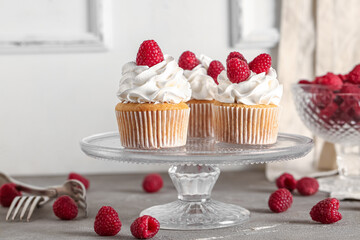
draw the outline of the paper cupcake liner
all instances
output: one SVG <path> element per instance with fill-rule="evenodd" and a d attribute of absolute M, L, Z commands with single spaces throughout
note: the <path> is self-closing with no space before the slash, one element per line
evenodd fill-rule
<path fill-rule="evenodd" d="M 208 137 L 212 137 L 214 136 L 212 116 L 212 103 L 188 103 L 188 105 L 191 109 L 189 121 L 189 125 L 188 136 L 191 137 L 202 137 L 200 138 Z"/>
<path fill-rule="evenodd" d="M 116 113 L 121 143 L 123 147 L 130 148 L 154 149 L 181 146 L 186 145 L 189 116 L 190 109 L 182 109 L 180 110 L 143 111 L 116 111 Z"/>
<path fill-rule="evenodd" d="M 237 107 L 221 106 L 213 105 L 213 117 L 215 138 L 217 141 L 240 144 L 272 144 L 276 142 L 278 133 L 279 107 L 263 108 L 247 108 Z"/>

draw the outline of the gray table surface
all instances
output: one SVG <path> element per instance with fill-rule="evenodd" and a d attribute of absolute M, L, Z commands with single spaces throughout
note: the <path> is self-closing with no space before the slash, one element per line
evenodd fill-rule
<path fill-rule="evenodd" d="M 218 200 L 243 206 L 251 211 L 251 217 L 249 221 L 240 226 L 213 230 L 195 231 L 176 231 L 162 230 L 152 239 L 167 240 L 179 239 L 196 240 L 244 239 L 360 239 L 360 202 L 354 201 L 341 201 L 340 208 L 343 218 L 340 222 L 329 225 L 318 224 L 312 221 L 309 215 L 310 208 L 319 201 L 327 197 L 326 193 L 318 193 L 314 196 L 307 197 L 299 196 L 295 192 L 293 206 L 286 212 L 279 214 L 271 213 L 267 206 L 267 201 L 270 193 L 276 190 L 275 184 L 267 182 L 262 171 L 258 170 L 222 173 L 213 191 L 212 197 Z M 91 186 L 88 192 L 89 218 L 80 217 L 72 221 L 61 221 L 54 216 L 50 204 L 36 211 L 31 222 L 5 222 L 5 216 L 7 209 L 0 207 L 0 239 L 92 239 L 101 238 L 93 231 L 93 222 L 99 208 L 104 205 L 109 205 L 117 210 L 123 225 L 119 234 L 114 237 L 109 237 L 105 239 L 134 239 L 130 233 L 129 226 L 142 210 L 153 205 L 165 203 L 175 200 L 176 192 L 168 175 L 164 173 L 164 188 L 157 194 L 147 194 L 142 191 L 141 184 L 144 174 L 90 175 Z M 29 183 L 41 185 L 55 185 L 63 182 L 65 176 L 54 176 L 50 177 L 28 177 L 18 178 Z"/>

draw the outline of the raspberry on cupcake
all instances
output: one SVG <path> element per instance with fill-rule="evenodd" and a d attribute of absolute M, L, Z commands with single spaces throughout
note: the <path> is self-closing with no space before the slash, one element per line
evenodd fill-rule
<path fill-rule="evenodd" d="M 223 65 L 220 61 L 216 60 L 212 60 L 210 64 L 207 71 L 207 74 L 212 77 L 217 85 L 219 84 L 217 80 L 218 75 L 225 69 Z"/>

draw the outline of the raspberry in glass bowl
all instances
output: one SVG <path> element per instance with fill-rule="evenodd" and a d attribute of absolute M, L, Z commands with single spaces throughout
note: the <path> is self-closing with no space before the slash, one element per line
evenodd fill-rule
<path fill-rule="evenodd" d="M 317 136 L 335 144 L 337 157 L 337 161 L 339 176 L 319 179 L 320 186 L 320 190 L 328 192 L 343 194 L 350 196 L 355 193 L 360 193 L 360 74 L 358 75 L 359 79 L 359 84 L 355 81 L 349 81 L 349 77 L 356 68 L 356 66 L 353 71 L 346 75 L 338 75 L 331 73 L 318 77 L 313 81 L 302 80 L 292 86 L 292 91 L 295 104 L 298 113 L 301 119 L 308 129 L 312 131 Z"/>
<path fill-rule="evenodd" d="M 296 108 L 302 121 L 313 133 L 327 141 L 343 145 L 352 145 L 356 143 L 360 144 L 360 88 L 356 85 L 344 84 L 340 90 L 333 91 L 326 86 L 314 84 L 295 84 L 292 89 Z M 355 88 L 354 93 L 342 91 L 347 88 Z"/>

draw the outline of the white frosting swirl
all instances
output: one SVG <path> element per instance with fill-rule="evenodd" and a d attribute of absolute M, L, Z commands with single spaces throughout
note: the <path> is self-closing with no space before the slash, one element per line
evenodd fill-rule
<path fill-rule="evenodd" d="M 200 62 L 200 64 L 193 69 L 191 70 L 184 70 L 184 75 L 188 80 L 191 86 L 192 92 L 192 97 L 193 99 L 202 100 L 212 100 L 215 98 L 215 94 L 217 90 L 217 85 L 211 76 L 207 75 L 207 70 L 212 60 L 208 57 L 204 55 L 202 55 L 198 58 Z"/>
<path fill-rule="evenodd" d="M 272 68 L 270 68 L 267 74 L 265 73 L 256 74 L 252 72 L 247 80 L 237 84 L 233 83 L 228 79 L 226 71 L 222 71 L 218 77 L 219 84 L 218 87 L 218 92 L 216 95 L 216 100 L 226 103 L 242 103 L 248 105 L 267 104 L 265 105 L 272 104 L 279 105 L 283 92 L 283 87 L 277 79 L 276 71 Z"/>
<path fill-rule="evenodd" d="M 191 90 L 190 85 L 183 75 L 183 69 L 180 68 L 172 56 L 165 55 L 163 61 L 149 68 L 148 66 L 139 66 L 134 62 L 130 62 L 125 64 L 122 69 L 122 77 L 119 84 L 119 88 L 117 95 L 121 102 L 128 103 L 126 102 L 137 103 L 176 103 L 185 102 L 189 100 L 191 96 Z"/>

